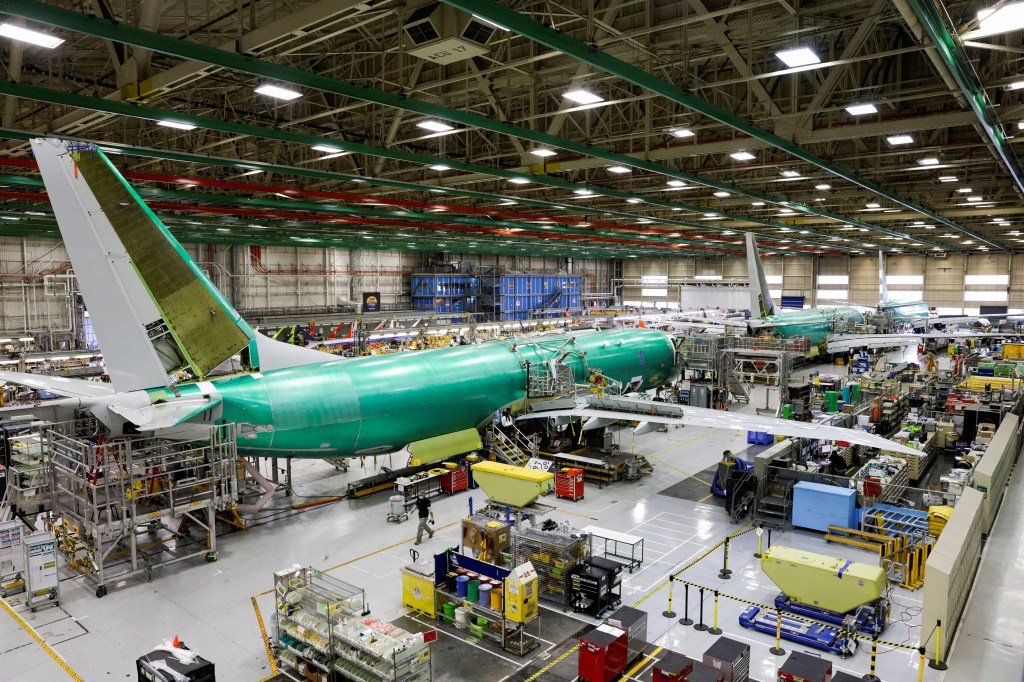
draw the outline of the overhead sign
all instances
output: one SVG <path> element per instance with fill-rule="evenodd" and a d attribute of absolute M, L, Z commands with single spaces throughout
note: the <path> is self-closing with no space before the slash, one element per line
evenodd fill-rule
<path fill-rule="evenodd" d="M 362 292 L 362 312 L 380 312 L 381 308 L 380 301 L 380 291 L 376 292 Z"/>

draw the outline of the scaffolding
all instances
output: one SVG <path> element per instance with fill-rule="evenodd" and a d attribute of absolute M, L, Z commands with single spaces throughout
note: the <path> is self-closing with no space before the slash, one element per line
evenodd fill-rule
<path fill-rule="evenodd" d="M 108 440 L 92 423 L 68 422 L 48 426 L 44 433 L 49 460 L 52 503 L 47 526 L 54 531 L 59 549 L 67 557 L 70 567 L 81 571 L 96 584 L 96 597 L 104 597 L 111 582 L 144 572 L 150 577 L 154 568 L 200 556 L 211 562 L 217 559 L 215 513 L 230 509 L 238 495 L 238 472 L 233 424 L 196 427 L 196 434 L 206 433 L 200 440 L 170 441 L 147 437 L 127 437 Z M 191 528 L 200 528 L 199 539 L 191 537 Z"/>

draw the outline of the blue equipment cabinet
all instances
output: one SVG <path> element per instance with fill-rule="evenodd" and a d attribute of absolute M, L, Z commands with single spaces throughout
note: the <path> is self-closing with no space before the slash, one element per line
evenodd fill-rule
<path fill-rule="evenodd" d="M 847 528 L 857 528 L 856 491 L 830 485 L 801 481 L 794 486 L 792 522 L 794 526 L 827 532 L 829 524 Z"/>

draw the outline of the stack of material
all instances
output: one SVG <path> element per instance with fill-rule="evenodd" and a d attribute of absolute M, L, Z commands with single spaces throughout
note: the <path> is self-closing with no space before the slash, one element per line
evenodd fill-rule
<path fill-rule="evenodd" d="M 976 440 L 982 442 L 986 443 L 990 442 L 995 432 L 995 425 L 990 423 L 979 423 L 977 429 Z"/>
<path fill-rule="evenodd" d="M 953 508 L 948 506 L 930 506 L 928 510 L 929 528 L 929 534 L 935 537 L 939 537 L 950 517 L 953 512 Z"/>

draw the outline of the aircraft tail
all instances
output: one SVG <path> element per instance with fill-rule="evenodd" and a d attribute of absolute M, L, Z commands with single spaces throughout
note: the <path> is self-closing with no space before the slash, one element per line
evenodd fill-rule
<path fill-rule="evenodd" d="M 32 140 L 32 147 L 101 348 L 112 383 L 119 392 L 170 385 L 169 376 L 186 369 L 199 380 L 210 375 L 213 370 L 239 352 L 248 353 L 246 364 L 254 369 L 271 369 L 334 359 L 329 355 L 294 347 L 302 358 L 255 332 L 230 305 L 173 236 L 101 152 L 93 146 L 46 138 Z"/>
<path fill-rule="evenodd" d="M 751 308 L 751 315 L 764 318 L 776 314 L 776 309 L 770 293 L 764 271 L 757 248 L 756 242 L 752 234 L 746 233 L 746 250 Z"/>

